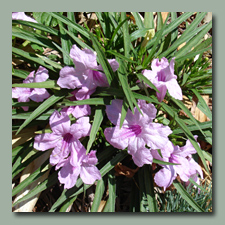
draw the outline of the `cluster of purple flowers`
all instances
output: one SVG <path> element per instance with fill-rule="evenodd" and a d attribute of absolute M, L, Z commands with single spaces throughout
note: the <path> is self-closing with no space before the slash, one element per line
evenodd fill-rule
<path fill-rule="evenodd" d="M 131 155 L 134 162 L 139 168 L 146 164 L 152 164 L 154 158 L 166 162 L 170 162 L 178 165 L 160 165 L 162 168 L 156 173 L 154 178 L 157 185 L 165 189 L 170 186 L 178 174 L 183 182 L 188 182 L 189 178 L 193 178 L 198 184 L 198 173 L 202 178 L 202 172 L 200 166 L 193 160 L 192 156 L 196 151 L 188 139 L 184 147 L 174 146 L 168 137 L 172 132 L 169 126 L 165 126 L 154 121 L 156 117 L 157 111 L 154 105 L 142 100 L 138 100 L 138 105 L 142 113 L 139 112 L 137 108 L 134 108 L 134 115 L 129 109 L 120 129 L 121 112 L 123 101 L 118 99 L 113 99 L 111 105 L 106 105 L 106 112 L 108 119 L 116 126 L 107 128 L 103 131 L 107 141 L 113 146 L 118 149 L 125 150 Z M 80 139 L 89 135 L 91 127 L 88 116 L 91 112 L 90 105 L 83 105 L 81 106 L 73 106 L 62 109 L 60 112 L 56 111 L 52 114 L 49 121 L 52 132 L 48 133 L 40 134 L 35 137 L 34 148 L 41 151 L 49 149 L 53 149 L 50 157 L 50 164 L 54 166 L 56 170 L 60 169 L 58 175 L 59 182 L 64 184 L 64 188 L 70 188 L 74 186 L 79 176 L 85 184 L 93 184 L 95 180 L 101 179 L 101 175 L 96 165 L 98 161 L 96 155 L 96 151 L 91 150 L 87 155 L 85 147 L 81 143 Z M 61 69 L 57 83 L 62 88 L 70 89 L 73 96 L 70 100 L 77 101 L 89 98 L 95 91 L 98 86 L 103 87 L 109 87 L 107 79 L 103 71 L 102 66 L 97 64 L 96 53 L 88 49 L 81 50 L 74 44 L 69 54 L 74 63 L 75 67 L 66 66 Z M 177 82 L 174 72 L 174 58 L 169 62 L 165 57 L 160 60 L 154 59 L 151 65 L 152 70 L 144 70 L 143 75 L 147 77 L 160 91 L 157 95 L 159 101 L 163 100 L 166 94 L 167 90 L 171 96 L 177 99 L 182 99 L 182 92 Z M 26 102 L 30 99 L 34 101 L 39 102 L 49 97 L 49 93 L 43 88 L 13 88 L 12 93 L 12 98 L 17 98 L 19 102 Z M 39 67 L 37 74 L 33 70 L 23 83 L 42 82 L 48 80 L 48 72 L 44 67 Z M 119 67 L 118 62 L 114 59 L 107 60 L 115 72 Z M 76 118 L 75 123 L 71 124 L 70 113 Z M 24 111 L 29 109 L 24 107 Z"/>

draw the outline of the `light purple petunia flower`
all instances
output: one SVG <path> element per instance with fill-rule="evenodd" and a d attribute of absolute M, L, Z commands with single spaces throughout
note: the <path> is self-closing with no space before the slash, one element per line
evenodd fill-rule
<path fill-rule="evenodd" d="M 96 166 L 97 162 L 96 151 L 91 151 L 86 156 L 86 150 L 82 144 L 81 143 L 77 143 L 76 147 L 76 151 L 74 147 L 71 152 L 71 156 L 61 162 L 56 166 L 56 170 L 62 167 L 59 172 L 58 177 L 60 183 L 65 184 L 64 188 L 68 189 L 73 187 L 76 183 L 79 175 L 80 177 L 85 184 L 93 184 L 96 180 L 100 180 L 101 176 L 100 172 Z"/>
<path fill-rule="evenodd" d="M 155 174 L 154 180 L 157 185 L 164 188 L 164 190 L 171 185 L 174 180 L 176 179 L 177 175 L 179 175 L 181 180 L 185 182 L 188 182 L 189 178 L 192 177 L 198 182 L 198 179 L 197 174 L 199 174 L 203 179 L 203 174 L 201 169 L 200 167 L 191 156 L 197 152 L 189 140 L 187 140 L 186 145 L 182 147 L 176 146 L 175 146 L 170 142 L 167 143 L 167 144 L 161 151 L 163 158 L 160 156 L 157 150 L 152 150 L 153 159 L 154 158 L 162 161 L 179 164 L 180 165 L 160 165 L 163 167 L 160 171 Z M 197 136 L 194 137 L 197 138 Z"/>
<path fill-rule="evenodd" d="M 109 85 L 106 77 L 104 73 L 95 70 L 103 70 L 101 65 L 97 65 L 96 54 L 89 49 L 85 49 L 81 50 L 75 44 L 70 51 L 70 56 L 75 64 L 75 68 L 67 66 L 60 70 L 60 76 L 57 82 L 58 85 L 62 88 L 72 89 L 79 88 L 79 89 L 75 95 L 76 99 L 79 100 L 90 98 L 90 95 L 95 92 L 95 91 L 98 86 L 103 87 L 108 87 Z M 118 70 L 119 64 L 115 59 L 109 59 L 109 63 L 114 71 Z"/>
<path fill-rule="evenodd" d="M 106 128 L 104 132 L 106 138 L 108 142 L 116 148 L 124 150 L 128 146 L 128 153 L 131 154 L 135 164 L 140 167 L 146 164 L 152 163 L 153 157 L 152 159 L 151 151 L 149 148 L 154 149 L 162 148 L 166 145 L 169 140 L 168 135 L 172 133 L 171 129 L 167 126 L 162 126 L 164 125 L 158 123 L 154 123 L 153 120 L 156 116 L 157 111 L 153 104 L 148 104 L 143 100 L 138 100 L 138 105 L 142 112 L 143 117 L 135 106 L 134 111 L 134 115 L 129 109 L 121 129 L 120 126 L 121 111 L 123 100 L 113 100 L 111 105 L 106 105 L 106 112 L 109 119 L 116 126 L 114 127 Z M 149 147 L 148 149 L 146 145 Z"/>
<path fill-rule="evenodd" d="M 174 73 L 174 59 L 173 57 L 169 64 L 168 60 L 164 57 L 163 57 L 160 62 L 159 59 L 154 59 L 151 66 L 153 70 L 144 70 L 142 71 L 143 75 L 151 81 L 156 87 L 160 92 L 159 94 L 157 91 L 157 97 L 160 102 L 163 100 L 166 94 L 166 93 L 168 89 L 169 94 L 176 99 L 182 100 L 182 91 L 178 83 L 177 82 L 177 77 Z"/>
<path fill-rule="evenodd" d="M 12 98 L 17 98 L 18 100 L 18 102 L 29 102 L 30 100 L 30 99 L 36 102 L 41 102 L 45 99 L 49 97 L 50 95 L 45 88 L 28 88 L 14 87 L 16 88 L 12 88 Z M 41 66 L 40 66 L 35 75 L 35 71 L 32 71 L 23 82 L 24 83 L 32 83 L 43 82 L 47 80 L 49 76 L 48 74 L 48 70 L 45 68 Z M 27 106 L 22 107 L 25 111 L 29 110 Z"/>
<path fill-rule="evenodd" d="M 38 22 L 34 19 L 28 16 L 23 12 L 12 12 L 12 20 L 20 20 L 32 22 L 36 23 Z"/>
<path fill-rule="evenodd" d="M 46 133 L 38 135 L 35 138 L 34 144 L 34 148 L 41 151 L 44 151 L 48 149 L 54 148 L 50 156 L 50 164 L 55 165 L 59 163 L 69 156 L 70 153 L 75 150 L 79 150 L 81 144 L 79 140 L 81 138 L 89 135 L 90 130 L 91 126 L 89 122 L 89 117 L 82 117 L 78 119 L 75 123 L 71 125 L 71 121 L 66 113 L 59 113 L 58 111 L 54 111 L 49 120 L 50 126 L 53 132 L 51 133 Z"/>

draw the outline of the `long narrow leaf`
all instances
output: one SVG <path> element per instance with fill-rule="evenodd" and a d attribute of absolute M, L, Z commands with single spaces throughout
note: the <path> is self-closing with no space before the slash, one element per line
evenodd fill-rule
<path fill-rule="evenodd" d="M 95 197 L 91 208 L 91 212 L 97 212 L 102 198 L 105 188 L 104 182 L 102 178 L 101 181 L 100 179 L 97 183 L 95 194 Z"/>
<path fill-rule="evenodd" d="M 157 202 L 155 197 L 154 190 L 154 184 L 153 180 L 152 175 L 150 172 L 149 167 L 148 165 L 144 165 L 144 171 L 145 189 L 147 197 L 149 209 L 150 212 L 157 212 L 158 210 Z"/>
<path fill-rule="evenodd" d="M 179 192 L 182 198 L 186 201 L 198 212 L 204 212 L 204 211 L 194 200 L 184 188 L 178 181 L 174 181 L 173 184 L 178 192 Z"/>
<path fill-rule="evenodd" d="M 91 148 L 92 145 L 95 140 L 96 136 L 97 133 L 102 122 L 104 117 L 105 111 L 103 108 L 97 108 L 95 111 L 94 119 L 90 133 L 90 137 L 87 145 L 87 154 Z"/>
<path fill-rule="evenodd" d="M 198 92 L 196 89 L 192 89 L 192 92 L 195 94 L 199 101 L 197 105 L 198 108 L 211 120 L 212 120 L 212 114 L 208 106 L 205 101 L 202 97 Z"/>
<path fill-rule="evenodd" d="M 37 117 L 47 109 L 51 106 L 53 105 L 65 96 L 57 96 L 53 95 L 46 100 L 36 109 L 35 109 L 28 119 L 26 119 L 22 125 L 21 125 L 16 134 L 17 134 L 26 126 L 33 120 Z"/>

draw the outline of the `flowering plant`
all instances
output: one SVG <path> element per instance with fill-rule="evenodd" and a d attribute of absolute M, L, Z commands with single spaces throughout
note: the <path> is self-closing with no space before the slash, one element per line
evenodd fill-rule
<path fill-rule="evenodd" d="M 163 210 L 162 195 L 166 196 L 169 190 L 174 190 L 195 211 L 211 211 L 210 203 L 206 206 L 194 200 L 193 195 L 209 193 L 203 185 L 206 174 L 210 174 L 212 163 L 211 149 L 212 141 L 212 115 L 210 109 L 203 99 L 202 94 L 212 97 L 210 59 L 205 57 L 205 53 L 211 49 L 212 37 L 203 40 L 206 34 L 210 35 L 212 22 L 202 22 L 207 13 L 168 13 L 164 20 L 161 13 L 96 13 L 87 13 L 86 24 L 80 25 L 76 16 L 80 13 L 56 13 L 50 12 L 36 13 L 12 12 L 13 57 L 14 65 L 12 73 L 13 77 L 12 93 L 13 119 L 13 137 L 18 139 L 27 130 L 30 137 L 13 144 L 13 199 L 13 211 L 25 211 L 25 206 L 31 205 L 32 211 L 37 201 L 27 201 L 44 192 L 54 196 L 54 203 L 47 207 L 47 211 L 98 211 L 101 200 L 105 202 L 103 212 L 127 211 L 121 208 L 129 199 L 128 211 L 147 211 L 154 212 Z M 197 106 L 206 116 L 206 121 L 198 121 L 187 106 L 186 101 L 193 101 L 198 100 Z M 192 21 L 178 39 L 179 27 L 184 20 Z M 95 16 L 97 25 L 91 25 L 89 16 Z M 203 149 L 204 144 L 210 147 L 207 151 Z M 25 180 L 23 174 L 30 174 Z M 83 200 L 79 207 L 80 195 Z M 128 195 L 124 192 L 124 188 L 128 190 Z M 189 192 L 187 186 L 191 188 L 192 193 Z M 182 42 L 186 44 L 180 49 Z M 203 23 L 202 27 L 197 25 Z"/>

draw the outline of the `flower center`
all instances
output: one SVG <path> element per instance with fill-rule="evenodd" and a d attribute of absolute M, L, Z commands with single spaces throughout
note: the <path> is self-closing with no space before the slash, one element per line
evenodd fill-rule
<path fill-rule="evenodd" d="M 163 70 L 159 71 L 157 74 L 158 78 L 158 82 L 159 81 L 165 82 L 166 80 L 166 76 Z"/>
<path fill-rule="evenodd" d="M 70 143 L 73 136 L 72 134 L 68 133 L 66 133 L 63 138 L 62 143 L 62 149 L 61 150 L 63 151 L 67 148 Z"/>
<path fill-rule="evenodd" d="M 180 164 L 179 163 L 179 162 L 176 156 L 177 155 L 171 154 L 170 159 L 169 157 L 169 162 L 174 163 Z"/>
<path fill-rule="evenodd" d="M 127 129 L 126 127 L 126 132 L 123 133 L 122 137 L 124 138 L 128 138 L 134 136 L 138 136 L 141 132 L 142 131 L 141 126 L 137 125 L 133 125 L 129 126 Z"/>

